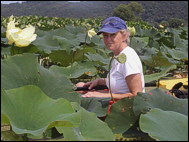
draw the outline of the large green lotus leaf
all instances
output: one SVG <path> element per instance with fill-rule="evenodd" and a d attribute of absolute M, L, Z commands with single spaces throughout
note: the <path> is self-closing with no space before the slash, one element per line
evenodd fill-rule
<path fill-rule="evenodd" d="M 109 101 L 112 99 L 108 97 L 109 98 L 100 98 L 102 97 L 98 98 L 94 97 L 95 98 L 81 98 L 81 103 L 80 105 L 85 109 L 90 112 L 91 112 L 95 113 L 98 117 L 102 117 L 106 115 L 108 111 L 109 105 Z"/>
<path fill-rule="evenodd" d="M 95 45 L 98 45 L 100 41 L 101 40 L 99 36 L 96 35 L 92 37 L 91 40 Z"/>
<path fill-rule="evenodd" d="M 78 127 L 80 124 L 80 120 L 81 114 L 79 113 L 75 113 L 75 112 L 70 102 L 65 99 L 62 98 L 55 100 L 52 99 L 45 94 L 43 92 L 40 88 L 34 85 L 27 85 L 22 87 L 14 89 L 7 90 L 1 89 L 1 113 L 5 114 L 8 117 L 11 124 L 12 128 L 13 131 L 18 134 L 29 133 L 35 136 L 38 136 L 42 134 L 45 130 L 45 129 L 57 126 L 60 127 Z"/>
<path fill-rule="evenodd" d="M 41 88 L 46 95 L 53 99 L 62 98 L 67 99 L 68 101 L 80 102 L 80 96 L 78 92 L 73 91 L 75 87 L 68 78 L 61 74 L 53 70 L 49 70 L 44 68 L 40 66 L 39 67 L 39 71 L 40 75 L 39 76 L 39 80 L 37 86 Z"/>
<path fill-rule="evenodd" d="M 141 29 L 141 28 L 139 24 L 137 24 L 136 28 L 135 26 L 136 31 L 135 35 L 143 36 L 141 35 L 143 35 L 143 31 L 145 30 Z"/>
<path fill-rule="evenodd" d="M 167 72 L 173 69 L 176 69 L 177 66 L 175 65 L 173 65 L 169 67 L 165 67 L 160 73 L 156 73 L 148 75 L 144 75 L 145 84 L 146 83 L 156 80 L 157 80 L 168 75 L 169 74 L 171 74 Z"/>
<path fill-rule="evenodd" d="M 147 56 L 140 56 L 140 58 L 145 64 L 146 65 L 150 67 L 159 67 L 164 66 L 168 67 L 174 64 L 170 63 L 168 59 L 163 56 L 162 55 L 160 51 L 155 55 Z"/>
<path fill-rule="evenodd" d="M 160 51 L 163 56 L 163 57 L 167 58 L 167 59 L 170 63 L 175 64 L 175 65 L 180 63 L 182 61 L 173 60 L 175 59 L 171 57 L 173 56 L 169 53 L 172 53 L 169 51 L 173 50 L 169 48 L 165 45 L 163 43 L 161 47 L 160 46 Z"/>
<path fill-rule="evenodd" d="M 106 123 L 97 118 L 95 114 L 88 111 L 81 107 L 80 106 L 81 114 L 81 123 L 79 127 L 70 127 L 66 128 L 62 127 L 57 127 L 57 129 L 59 132 L 64 134 L 64 137 L 70 141 L 114 141 L 114 136 L 111 130 Z"/>
<path fill-rule="evenodd" d="M 53 34 L 50 32 L 48 32 L 48 33 L 41 37 L 37 37 L 35 41 L 32 42 L 32 44 L 33 44 L 41 51 L 43 51 L 48 54 L 52 52 L 52 50 L 59 50 L 60 48 L 59 44 L 58 44 L 57 40 L 53 40 L 52 38 Z"/>
<path fill-rule="evenodd" d="M 174 46 L 173 44 L 169 39 L 169 37 L 161 37 L 160 40 L 157 41 L 160 43 L 162 43 L 171 48 L 175 47 Z"/>
<path fill-rule="evenodd" d="M 154 28 L 147 30 L 142 30 L 143 35 L 142 33 L 143 37 L 144 35 L 150 37 L 151 37 L 155 40 L 157 40 L 161 38 L 161 34 L 156 30 Z"/>
<path fill-rule="evenodd" d="M 44 68 L 38 64 L 37 57 L 34 55 L 26 53 L 25 53 L 21 55 L 16 55 L 6 59 L 1 62 L 1 88 L 5 88 L 6 90 L 21 87 L 27 85 L 35 85 L 39 87 L 50 97 L 54 99 L 63 98 L 67 99 L 70 101 L 75 101 L 80 102 L 80 95 L 72 89 L 74 86 L 68 78 L 52 70 L 47 70 L 49 69 Z"/>
<path fill-rule="evenodd" d="M 86 74 L 90 76 L 94 76 L 95 75 L 97 70 L 96 69 L 90 62 L 83 62 L 85 63 L 79 62 L 74 62 L 71 66 L 65 67 L 61 67 L 54 65 L 53 65 L 48 69 L 50 70 L 54 70 L 65 76 L 70 79 L 71 78 L 77 78 L 84 74 Z"/>
<path fill-rule="evenodd" d="M 86 39 L 86 44 L 90 44 L 92 42 L 87 34 L 87 39 L 86 36 L 87 32 L 85 33 L 78 33 L 76 36 L 78 40 L 82 43 L 85 43 L 85 37 Z"/>
<path fill-rule="evenodd" d="M 80 46 L 83 53 L 83 54 L 86 53 L 90 52 L 91 53 L 95 54 L 96 52 L 95 48 L 90 46 L 84 45 L 82 46 Z"/>
<path fill-rule="evenodd" d="M 160 46 L 158 42 L 152 39 L 150 39 L 148 45 L 148 46 L 152 48 L 153 47 L 159 50 L 160 48 Z M 147 50 L 148 50 L 148 49 L 147 48 Z"/>
<path fill-rule="evenodd" d="M 143 48 L 147 45 L 149 41 L 149 37 L 132 37 L 130 42 L 131 42 L 130 46 L 134 49 L 140 52 L 142 49 Z"/>
<path fill-rule="evenodd" d="M 77 40 L 69 40 L 66 38 L 59 36 L 53 36 L 53 39 L 56 39 L 58 42 L 60 46 L 60 48 L 64 50 L 70 55 L 70 53 L 73 49 L 75 46 L 79 45 L 80 42 Z"/>
<path fill-rule="evenodd" d="M 113 104 L 112 105 L 110 109 L 110 112 L 107 116 L 105 120 L 105 121 L 112 130 L 114 134 L 117 133 L 122 133 L 128 130 L 136 121 L 139 116 L 135 116 L 134 112 L 133 111 L 133 102 L 134 98 L 125 97 Z"/>
<path fill-rule="evenodd" d="M 98 54 L 86 53 L 88 54 L 84 54 L 88 59 L 94 61 L 98 64 L 102 66 L 107 65 L 109 65 L 110 59 L 111 58 L 105 59 L 100 55 Z"/>
<path fill-rule="evenodd" d="M 169 51 L 170 55 L 171 54 L 173 58 L 179 60 L 183 59 L 188 58 L 188 54 L 186 54 L 186 51 L 181 51 L 173 49 L 172 49 L 170 50 Z"/>
<path fill-rule="evenodd" d="M 66 51 L 62 50 L 52 51 L 49 55 L 49 56 L 53 63 L 54 62 L 59 62 L 61 66 L 66 67 L 75 61 L 82 61 L 83 59 L 83 54 L 85 53 L 80 50 L 78 48 L 75 52 L 71 52 L 70 56 Z"/>
<path fill-rule="evenodd" d="M 38 65 L 38 60 L 36 56 L 26 53 L 28 54 L 16 55 L 6 59 L 1 62 L 1 88 L 9 89 L 16 88 L 26 85 L 37 85 L 38 77 L 38 70 L 39 72 Z"/>
<path fill-rule="evenodd" d="M 79 33 L 86 33 L 87 29 L 83 27 L 67 26 L 64 28 L 69 31 L 71 33 L 77 35 Z"/>
<path fill-rule="evenodd" d="M 16 132 L 10 131 L 1 131 L 1 141 L 23 141 L 22 137 L 15 133 Z"/>
<path fill-rule="evenodd" d="M 142 112 L 147 112 L 152 109 L 154 108 L 158 108 L 167 111 L 174 111 L 185 115 L 188 116 L 188 100 L 184 99 L 180 99 L 168 94 L 164 92 L 158 88 L 149 91 L 149 93 L 142 93 L 138 92 L 136 97 L 135 97 L 133 105 L 134 105 L 134 109 L 133 109 L 135 114 L 138 115 Z"/>
<path fill-rule="evenodd" d="M 159 50 L 153 47 L 151 48 L 146 48 L 148 49 L 144 52 L 144 56 L 156 55 L 157 54 Z"/>
<path fill-rule="evenodd" d="M 76 38 L 76 36 L 65 29 L 55 29 L 57 30 L 52 30 L 48 31 L 48 33 L 41 37 L 37 37 L 35 41 L 31 43 L 33 44 L 41 51 L 43 51 L 48 54 L 52 52 L 54 50 L 61 50 L 61 48 L 57 40 L 52 38 L 54 37 L 52 36 L 58 36 L 63 37 L 69 40 Z"/>
<path fill-rule="evenodd" d="M 151 110 L 151 111 L 141 115 L 140 118 L 140 122 L 139 122 L 141 130 L 144 132 L 148 133 L 149 135 L 150 136 L 158 141 L 188 141 L 188 117 L 184 115 L 177 112 L 171 111 L 164 111 L 160 109 L 156 108 L 155 108 Z"/>
<path fill-rule="evenodd" d="M 37 37 L 41 37 L 48 33 L 48 31 L 39 30 L 35 30 L 35 34 L 37 34 Z"/>
<path fill-rule="evenodd" d="M 179 35 L 177 34 L 175 34 L 175 31 L 173 36 L 172 34 L 171 41 L 174 45 L 175 46 L 179 49 L 181 49 L 187 46 L 183 43 L 182 42 L 182 41 Z"/>

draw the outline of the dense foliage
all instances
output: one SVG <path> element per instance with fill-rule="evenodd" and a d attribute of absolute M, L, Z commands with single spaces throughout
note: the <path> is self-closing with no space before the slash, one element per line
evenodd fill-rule
<path fill-rule="evenodd" d="M 157 88 L 145 93 L 138 92 L 136 97 L 130 98 L 126 97 L 113 104 L 110 109 L 110 113 L 107 113 L 109 106 L 109 102 L 110 98 L 82 98 L 80 93 L 76 92 L 74 84 L 82 79 L 92 79 L 107 76 L 108 66 L 112 57 L 112 51 L 107 50 L 104 44 L 102 37 L 92 33 L 97 32 L 100 28 L 100 19 L 83 19 L 75 20 L 67 18 L 59 18 L 55 17 L 51 18 L 39 16 L 28 16 L 14 17 L 13 16 L 6 18 L 1 16 L 1 102 L 1 122 L 10 126 L 11 130 L 1 132 L 1 140 L 25 140 L 32 139 L 56 138 L 63 134 L 65 139 L 71 141 L 114 141 L 114 134 L 120 134 L 124 137 L 132 136 L 137 137 L 143 136 L 151 140 L 172 141 L 170 140 L 188 141 L 188 99 L 180 99 L 166 93 Z M 138 22 L 128 21 L 127 25 L 136 29 L 136 32 L 130 36 L 130 41 L 129 45 L 137 52 L 143 65 L 145 82 L 156 81 L 162 77 L 167 76 L 171 70 L 183 65 L 185 61 L 188 61 L 188 27 L 183 27 L 175 28 L 163 27 L 159 30 L 144 22 Z M 27 40 L 31 41 L 30 45 L 21 44 L 18 48 L 16 44 L 20 39 L 24 40 L 24 44 Z M 29 38 L 37 33 L 36 39 L 34 41 Z M 98 117 L 102 117 L 106 120 L 102 121 Z M 25 31 L 27 27 L 32 29 Z M 156 73 L 151 72 L 155 69 Z M 119 61 L 123 61 L 118 58 Z"/>
<path fill-rule="evenodd" d="M 128 4 L 132 1 L 84 1 L 78 2 L 72 3 L 74 2 L 60 1 L 28 1 L 20 4 L 18 3 L 13 3 L 8 5 L 4 4 L 1 4 L 1 16 L 10 16 L 14 13 L 14 16 L 21 16 L 32 15 L 53 17 L 76 18 L 97 18 L 102 17 L 106 18 L 112 16 L 113 14 L 113 10 L 121 4 L 129 5 Z M 188 1 L 135 1 L 140 4 L 141 4 L 143 9 L 145 9 L 145 11 L 141 13 L 141 17 L 143 21 L 151 23 L 157 22 L 159 23 L 164 20 L 165 21 L 169 21 L 170 18 L 175 18 L 182 19 L 186 21 L 186 25 L 188 25 Z"/>

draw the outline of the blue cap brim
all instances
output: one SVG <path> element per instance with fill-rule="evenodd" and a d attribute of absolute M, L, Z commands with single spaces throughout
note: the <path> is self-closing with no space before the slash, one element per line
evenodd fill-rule
<path fill-rule="evenodd" d="M 110 33 L 115 33 L 119 31 L 120 29 L 113 28 L 107 27 L 106 28 L 102 28 L 101 30 L 97 32 L 97 35 L 99 35 L 103 32 Z"/>

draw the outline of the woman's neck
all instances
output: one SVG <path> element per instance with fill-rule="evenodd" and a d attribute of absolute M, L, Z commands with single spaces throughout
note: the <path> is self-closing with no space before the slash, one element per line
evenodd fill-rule
<path fill-rule="evenodd" d="M 127 47 L 127 43 L 123 43 L 120 47 L 119 49 L 113 51 L 115 56 L 118 56 L 121 52 L 123 50 Z"/>

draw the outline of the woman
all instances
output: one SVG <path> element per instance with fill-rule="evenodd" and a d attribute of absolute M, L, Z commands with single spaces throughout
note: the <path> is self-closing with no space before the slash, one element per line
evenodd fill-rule
<path fill-rule="evenodd" d="M 136 96 L 138 91 L 139 92 L 145 92 L 145 85 L 143 71 L 141 62 L 139 57 L 133 48 L 132 48 L 127 45 L 129 42 L 129 37 L 130 33 L 127 29 L 126 23 L 121 19 L 117 17 L 110 17 L 105 20 L 102 23 L 101 30 L 96 34 L 98 35 L 102 34 L 103 36 L 104 43 L 108 50 L 114 51 L 113 52 L 115 56 L 117 56 L 123 52 L 126 56 L 126 62 L 123 64 L 119 63 L 117 60 L 113 60 L 112 66 L 110 72 L 111 88 L 113 97 L 115 101 L 116 101 L 125 97 L 129 97 Z M 75 85 L 78 87 L 89 86 L 88 88 L 90 89 L 95 86 L 100 85 L 106 85 L 109 89 L 108 76 L 107 74 L 107 78 L 99 78 L 95 80 L 86 83 L 80 82 Z M 96 91 L 93 90 L 89 91 L 77 91 L 83 95 L 80 96 L 84 98 L 87 97 L 111 97 L 110 93 L 106 91 L 102 90 L 98 90 Z"/>

